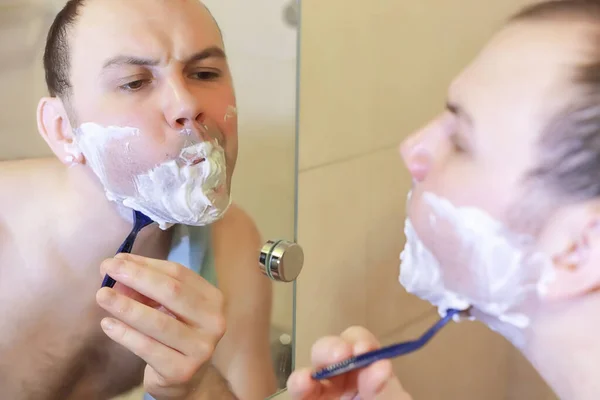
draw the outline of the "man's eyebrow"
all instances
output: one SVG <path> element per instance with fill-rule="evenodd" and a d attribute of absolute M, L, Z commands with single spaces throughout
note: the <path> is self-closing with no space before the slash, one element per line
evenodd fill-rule
<path fill-rule="evenodd" d="M 127 55 L 118 55 L 107 60 L 103 66 L 103 70 L 111 67 L 124 65 L 143 66 L 156 66 L 160 64 L 160 60 L 150 59 Z M 183 62 L 186 64 L 202 61 L 211 58 L 226 59 L 226 55 L 223 49 L 217 46 L 213 46 L 192 55 Z"/>
<path fill-rule="evenodd" d="M 225 52 L 222 48 L 215 46 L 208 48 L 193 55 L 186 60 L 185 59 L 185 64 L 190 64 L 190 63 L 202 61 L 210 58 L 225 59 L 227 58 Z"/>
<path fill-rule="evenodd" d="M 134 56 L 122 55 L 117 56 L 113 57 L 106 61 L 103 66 L 103 70 L 111 67 L 124 65 L 143 66 L 157 66 L 160 62 L 159 60 L 149 59 Z"/>
<path fill-rule="evenodd" d="M 472 124 L 472 119 L 468 113 L 459 105 L 451 101 L 447 101 L 446 104 L 446 109 L 453 114 L 459 117 L 459 118 L 463 118 L 467 123 Z"/>

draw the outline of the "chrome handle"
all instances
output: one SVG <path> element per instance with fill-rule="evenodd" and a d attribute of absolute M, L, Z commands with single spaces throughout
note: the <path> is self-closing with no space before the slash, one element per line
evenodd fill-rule
<path fill-rule="evenodd" d="M 296 280 L 302 269 L 304 261 L 304 254 L 301 246 L 295 243 L 282 240 L 275 241 L 269 240 L 261 249 L 259 261 L 262 272 L 272 280 L 280 282 L 291 282 Z"/>

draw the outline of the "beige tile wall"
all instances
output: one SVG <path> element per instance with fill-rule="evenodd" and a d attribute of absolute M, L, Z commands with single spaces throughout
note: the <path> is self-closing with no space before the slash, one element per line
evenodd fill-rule
<path fill-rule="evenodd" d="M 295 167 L 296 57 L 297 30 L 284 24 L 282 13 L 289 0 L 248 1 L 244 0 L 204 0 L 218 21 L 223 32 L 237 93 L 239 110 L 240 153 L 234 181 L 234 197 L 254 218 L 265 239 L 294 239 Z M 31 15 L 26 15 L 22 25 L 0 26 L 3 35 L 0 39 L 0 161 L 52 155 L 47 146 L 37 133 L 36 108 L 39 98 L 46 95 L 42 62 L 43 48 L 46 32 L 56 13 L 51 9 L 45 11 L 43 7 L 52 3 L 61 8 L 67 0 L 27 0 L 32 6 Z M 274 302 L 272 316 L 273 327 L 279 330 L 292 332 L 293 285 L 277 283 L 274 287 Z M 142 391 L 138 389 L 122 398 L 128 400 L 141 399 Z M 13 57 L 14 49 L 30 48 L 25 44 L 31 44 L 30 51 L 18 52 L 19 58 Z"/>
<path fill-rule="evenodd" d="M 297 303 L 297 366 L 309 365 L 311 343 L 323 335 L 337 334 L 352 324 L 366 325 L 387 344 L 419 335 L 436 319 L 431 306 L 403 292 L 398 282 L 398 255 L 403 245 L 403 227 L 405 196 L 411 183 L 397 155 L 396 145 L 408 134 L 442 109 L 448 83 L 474 55 L 506 17 L 528 1 L 432 0 L 410 1 L 388 0 L 304 0 L 302 4 L 300 116 L 299 240 L 306 253 L 305 268 L 298 282 Z M 532 369 L 503 339 L 475 323 L 448 327 L 425 350 L 395 361 L 395 370 L 416 399 L 436 400 L 461 399 L 544 399 L 548 392 Z"/>

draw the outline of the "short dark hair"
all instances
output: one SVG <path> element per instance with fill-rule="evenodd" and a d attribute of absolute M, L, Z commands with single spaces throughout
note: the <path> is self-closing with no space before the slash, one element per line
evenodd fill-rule
<path fill-rule="evenodd" d="M 67 98 L 71 90 L 70 72 L 70 50 L 69 35 L 80 14 L 82 8 L 85 4 L 86 0 L 69 0 L 57 15 L 54 20 L 48 32 L 43 60 L 44 66 L 46 84 L 51 97 Z M 204 5 L 207 10 L 213 19 L 220 33 L 221 31 L 216 20 L 208 8 Z"/>
<path fill-rule="evenodd" d="M 57 15 L 54 20 L 48 32 L 43 60 L 44 66 L 46 83 L 50 96 L 64 98 L 68 96 L 71 90 L 70 73 L 70 50 L 69 35 L 86 0 L 69 0 Z"/>
<path fill-rule="evenodd" d="M 545 199 L 536 198 L 546 207 L 538 207 L 538 213 L 546 213 L 564 204 L 582 202 L 600 197 L 600 0 L 555 0 L 538 3 L 527 7 L 511 18 L 510 22 L 553 21 L 576 22 L 590 23 L 590 52 L 585 63 L 577 63 L 574 59 L 571 77 L 575 95 L 567 99 L 568 103 L 550 119 L 541 133 L 538 145 L 538 158 L 535 166 L 526 176 L 526 186 L 537 189 L 536 193 L 541 193 Z"/>

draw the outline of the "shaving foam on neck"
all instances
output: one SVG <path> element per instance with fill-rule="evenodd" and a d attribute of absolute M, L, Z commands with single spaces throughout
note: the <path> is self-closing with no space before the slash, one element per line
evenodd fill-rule
<path fill-rule="evenodd" d="M 533 237 L 516 234 L 480 209 L 469 207 L 456 207 L 447 200 L 430 193 L 423 193 L 423 199 L 429 211 L 428 226 L 419 229 L 428 233 L 428 247 L 419 237 L 412 222 L 408 218 L 405 225 L 406 245 L 401 255 L 400 282 L 408 291 L 430 302 L 437 307 L 441 315 L 445 315 L 448 309 L 464 310 L 472 306 L 471 315 L 507 338 L 517 347 L 523 347 L 526 339 L 525 330 L 530 324 L 532 304 L 536 303 L 552 276 L 552 263 L 550 257 L 535 250 Z"/>
<path fill-rule="evenodd" d="M 209 224 L 221 218 L 231 204 L 227 180 L 225 152 L 216 140 L 203 140 L 189 129 L 181 132 L 179 142 L 170 146 L 171 154 L 165 149 L 167 156 L 160 160 L 148 160 L 149 149 L 153 144 L 137 128 L 117 127 L 111 126 L 105 127 L 92 123 L 87 123 L 80 126 L 76 131 L 74 143 L 102 184 L 108 199 L 118 204 L 143 213 L 159 224 L 162 230 L 176 224 L 201 226 Z"/>

